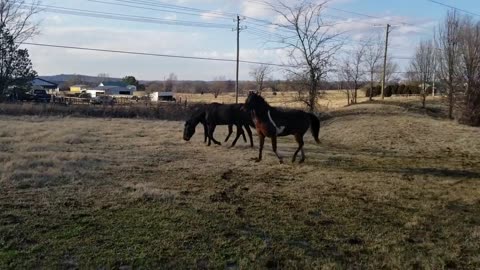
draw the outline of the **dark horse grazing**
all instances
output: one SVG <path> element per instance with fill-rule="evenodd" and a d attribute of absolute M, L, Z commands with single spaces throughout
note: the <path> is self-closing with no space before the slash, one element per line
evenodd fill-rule
<path fill-rule="evenodd" d="M 232 144 L 232 148 L 235 145 L 241 134 L 244 136 L 242 125 L 247 132 L 250 142 L 251 147 L 253 147 L 253 140 L 251 131 L 250 126 L 254 126 L 248 112 L 244 108 L 242 104 L 227 104 L 211 103 L 206 109 L 206 114 L 205 119 L 207 124 L 208 136 L 215 144 L 220 145 L 220 142 L 216 141 L 213 136 L 213 133 L 217 125 L 235 125 L 237 128 L 237 135 Z M 229 128 L 229 134 L 226 139 L 226 142 L 231 134 L 231 128 Z"/>
<path fill-rule="evenodd" d="M 305 158 L 304 150 L 303 149 L 304 143 L 303 136 L 311 126 L 311 131 L 314 138 L 317 143 L 320 143 L 319 137 L 320 125 L 320 121 L 314 114 L 305 112 L 300 110 L 280 110 L 270 106 L 260 95 L 252 92 L 249 95 L 245 103 L 245 107 L 251 112 L 260 141 L 259 156 L 257 162 L 261 161 L 265 137 L 270 137 L 272 141 L 272 147 L 274 152 L 282 164 L 282 158 L 277 151 L 277 136 L 283 136 L 294 135 L 298 145 L 298 147 L 293 156 L 292 161 L 294 163 L 299 152 L 301 152 L 301 156 L 300 163 L 304 162 Z"/>
<path fill-rule="evenodd" d="M 252 134 L 249 125 L 253 126 L 253 123 L 249 117 L 248 113 L 242 109 L 241 105 L 232 104 L 230 105 L 225 105 L 217 103 L 213 103 L 194 111 L 190 119 L 186 120 L 183 139 L 187 141 L 194 135 L 196 126 L 200 123 L 204 126 L 204 142 L 208 141 L 208 145 L 211 145 L 211 140 L 216 144 L 221 144 L 213 138 L 213 133 L 217 125 L 228 125 L 228 135 L 225 140 L 226 143 L 233 132 L 232 128 L 233 124 L 237 126 L 237 135 L 232 145 L 233 147 L 238 140 L 239 136 L 243 136 L 244 141 L 247 141 L 242 127 L 243 125 L 249 134 L 251 146 L 253 147 L 253 143 Z"/>

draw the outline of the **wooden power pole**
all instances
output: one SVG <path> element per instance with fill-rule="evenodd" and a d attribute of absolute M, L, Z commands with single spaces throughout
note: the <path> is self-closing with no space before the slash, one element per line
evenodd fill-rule
<path fill-rule="evenodd" d="M 385 44 L 384 57 L 383 73 L 382 77 L 381 94 L 382 101 L 384 99 L 384 95 L 386 75 L 387 56 L 388 46 L 388 42 L 390 30 L 391 25 L 387 23 L 386 34 Z"/>
<path fill-rule="evenodd" d="M 237 51 L 236 70 L 236 86 L 235 90 L 236 104 L 238 104 L 239 92 L 239 59 L 240 35 L 240 17 L 241 16 L 237 15 L 237 25 L 236 29 L 237 33 Z"/>

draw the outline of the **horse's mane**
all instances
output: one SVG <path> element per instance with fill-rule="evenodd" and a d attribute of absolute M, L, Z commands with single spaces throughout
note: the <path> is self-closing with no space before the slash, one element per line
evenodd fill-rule
<path fill-rule="evenodd" d="M 192 121 L 195 123 L 193 124 L 198 124 L 200 122 L 204 119 L 205 115 L 206 108 L 205 107 L 201 107 L 196 109 L 195 109 L 188 120 L 188 121 Z"/>
<path fill-rule="evenodd" d="M 253 94 L 253 96 L 256 100 L 256 103 L 261 106 L 265 108 L 266 109 L 270 109 L 273 107 L 271 106 L 270 106 L 268 102 L 261 96 L 257 94 Z"/>

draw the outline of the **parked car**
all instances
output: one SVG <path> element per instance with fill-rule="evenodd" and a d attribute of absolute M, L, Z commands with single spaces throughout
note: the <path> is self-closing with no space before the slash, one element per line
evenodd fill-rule
<path fill-rule="evenodd" d="M 113 105 L 116 101 L 114 97 L 108 96 L 98 96 L 96 97 L 91 99 L 90 102 L 92 104 L 109 105 Z"/>
<path fill-rule="evenodd" d="M 15 91 L 11 94 L 10 98 L 11 100 L 24 101 L 31 101 L 47 103 L 51 101 L 51 95 L 46 92 L 46 90 L 34 90 L 29 92 Z"/>
<path fill-rule="evenodd" d="M 51 98 L 51 95 L 46 92 L 46 90 L 33 90 L 33 100 L 37 102 L 42 102 L 46 103 L 50 102 Z"/>

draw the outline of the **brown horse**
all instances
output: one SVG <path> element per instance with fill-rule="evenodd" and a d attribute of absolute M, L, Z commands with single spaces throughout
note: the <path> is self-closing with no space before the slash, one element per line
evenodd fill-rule
<path fill-rule="evenodd" d="M 282 158 L 277 151 L 277 136 L 283 136 L 294 135 L 298 145 L 298 147 L 292 158 L 292 162 L 295 162 L 298 153 L 301 152 L 301 156 L 300 163 L 304 162 L 305 158 L 304 149 L 303 151 L 304 142 L 303 138 L 308 129 L 311 128 L 312 135 L 317 143 L 320 143 L 319 137 L 320 125 L 320 121 L 314 114 L 305 112 L 300 110 L 281 110 L 271 106 L 258 94 L 251 92 L 248 97 L 245 103 L 245 107 L 250 111 L 260 140 L 259 156 L 256 160 L 257 162 L 261 161 L 265 137 L 271 138 L 273 151 L 279 159 L 281 164 L 283 162 Z"/>

